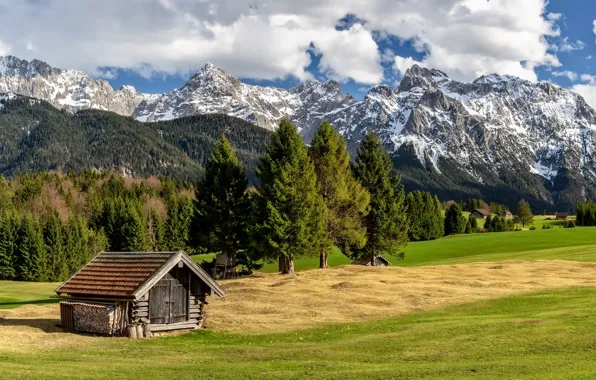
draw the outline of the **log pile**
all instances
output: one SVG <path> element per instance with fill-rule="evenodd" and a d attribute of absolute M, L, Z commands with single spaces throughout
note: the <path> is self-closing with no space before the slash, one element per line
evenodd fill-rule
<path fill-rule="evenodd" d="M 72 307 L 74 323 L 74 331 L 83 332 L 105 335 L 119 335 L 125 323 L 125 317 L 122 304 L 115 305 L 111 304 L 99 304 L 80 302 L 62 302 Z"/>

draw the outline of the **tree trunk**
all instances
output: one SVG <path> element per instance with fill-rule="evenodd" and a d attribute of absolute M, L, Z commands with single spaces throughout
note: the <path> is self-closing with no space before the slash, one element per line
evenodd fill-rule
<path fill-rule="evenodd" d="M 279 260 L 279 266 L 281 274 L 293 274 L 295 273 L 294 268 L 294 264 L 293 257 L 287 257 L 283 255 L 280 255 Z"/>
<path fill-rule="evenodd" d="M 320 268 L 325 269 L 323 268 L 328 268 L 328 263 L 327 259 L 328 257 L 327 253 L 324 249 L 321 251 L 320 258 Z"/>
<path fill-rule="evenodd" d="M 371 267 L 374 267 L 375 265 L 376 254 L 373 252 L 371 256 Z"/>

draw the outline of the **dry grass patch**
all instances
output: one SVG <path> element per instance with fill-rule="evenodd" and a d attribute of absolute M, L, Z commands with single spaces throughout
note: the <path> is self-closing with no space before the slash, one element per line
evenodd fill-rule
<path fill-rule="evenodd" d="M 35 350 L 40 350 L 60 348 L 66 348 L 83 347 L 88 345 L 93 341 L 93 337 L 75 334 L 66 333 L 58 326 L 60 321 L 59 308 L 58 304 L 44 306 L 26 305 L 14 309 L 0 310 L 0 352 L 19 353 Z"/>
<path fill-rule="evenodd" d="M 281 332 L 303 329 L 330 323 L 348 322 L 397 316 L 480 300 L 571 286 L 596 286 L 594 271 L 596 264 L 561 261 L 508 261 L 499 264 L 491 263 L 476 263 L 444 266 L 375 268 L 352 266 L 300 272 L 293 276 L 286 277 L 276 274 L 258 274 L 250 278 L 221 281 L 228 294 L 223 298 L 213 298 L 209 300 L 207 324 L 209 328 L 239 332 Z"/>

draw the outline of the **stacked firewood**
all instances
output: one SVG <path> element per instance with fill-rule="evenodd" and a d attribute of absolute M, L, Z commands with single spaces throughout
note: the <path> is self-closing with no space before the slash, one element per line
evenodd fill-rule
<path fill-rule="evenodd" d="M 105 305 L 82 303 L 70 303 L 73 305 L 73 309 L 75 328 L 77 331 L 108 335 L 112 334 L 114 323 L 114 312 L 113 308 Z"/>

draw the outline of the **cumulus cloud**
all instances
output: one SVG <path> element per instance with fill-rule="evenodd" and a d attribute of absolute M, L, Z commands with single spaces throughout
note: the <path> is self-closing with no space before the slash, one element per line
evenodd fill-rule
<path fill-rule="evenodd" d="M 555 45 L 551 46 L 551 50 L 569 53 L 575 51 L 583 50 L 586 46 L 584 42 L 580 40 L 576 40 L 575 42 L 572 41 L 570 42 L 568 37 L 565 37 L 560 40 L 558 45 Z"/>
<path fill-rule="evenodd" d="M 565 71 L 556 71 L 552 72 L 552 75 L 556 77 L 567 77 L 570 81 L 575 82 L 578 78 L 578 77 L 577 73 L 567 70 L 563 70 Z"/>
<path fill-rule="evenodd" d="M 580 77 L 581 81 L 586 83 L 578 84 L 572 87 L 572 90 L 582 96 L 591 107 L 596 108 L 596 76 L 589 74 L 582 74 Z"/>
<path fill-rule="evenodd" d="M 4 47 L 0 43 L 0 54 L 10 45 L 10 53 L 25 58 L 38 58 L 60 67 L 71 67 L 93 72 L 99 67 L 113 67 L 134 70 L 148 77 L 157 73 L 186 74 L 211 61 L 237 76 L 261 79 L 275 79 L 291 75 L 301 79 L 310 78 L 311 53 L 320 56 L 318 71 L 331 78 L 374 84 L 383 80 L 383 62 L 393 59 L 405 69 L 414 60 L 379 52 L 379 41 L 385 36 L 392 36 L 402 41 L 409 41 L 424 57 L 422 64 L 445 71 L 454 78 L 467 80 L 492 72 L 517 75 L 529 79 L 536 79 L 535 68 L 541 65 L 560 66 L 558 58 L 548 52 L 549 47 L 545 37 L 559 35 L 556 23 L 562 16 L 545 12 L 546 0 L 493 0 L 489 1 L 467 0 L 325 0 L 278 0 L 274 1 L 262 0 L 105 0 L 101 1 L 59 0 L 32 1 L 0 0 L 0 22 Z M 349 14 L 354 16 L 347 22 L 339 23 Z"/>

